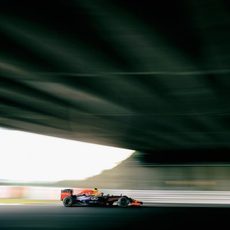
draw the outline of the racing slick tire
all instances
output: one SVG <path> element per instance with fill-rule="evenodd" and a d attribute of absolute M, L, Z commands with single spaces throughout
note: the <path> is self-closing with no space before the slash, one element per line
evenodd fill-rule
<path fill-rule="evenodd" d="M 128 198 L 124 196 L 120 198 L 119 199 L 117 203 L 119 207 L 124 207 L 125 208 L 126 206 L 127 208 L 130 202 Z"/>
<path fill-rule="evenodd" d="M 63 201 L 63 205 L 66 207 L 71 207 L 73 204 L 73 197 L 69 196 L 68 196 L 66 197 L 65 197 Z"/>

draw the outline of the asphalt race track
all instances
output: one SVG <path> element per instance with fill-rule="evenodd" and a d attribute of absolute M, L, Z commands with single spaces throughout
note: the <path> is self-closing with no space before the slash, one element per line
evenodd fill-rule
<path fill-rule="evenodd" d="M 230 214 L 230 209 L 221 207 L 152 207 L 130 208 L 101 208 L 77 207 L 67 208 L 60 206 L 0 206 L 0 229 L 3 230 L 15 229 L 19 230 L 24 229 L 32 230 L 47 229 L 185 229 L 189 228 L 196 229 L 206 229 L 209 227 L 220 228 L 227 225 Z"/>

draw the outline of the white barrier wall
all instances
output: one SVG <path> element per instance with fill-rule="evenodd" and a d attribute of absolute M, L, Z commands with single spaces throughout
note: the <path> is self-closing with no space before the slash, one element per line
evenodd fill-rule
<path fill-rule="evenodd" d="M 105 194 L 116 195 L 120 195 L 120 194 L 129 196 L 135 199 L 137 199 L 149 204 L 161 204 L 165 203 L 170 204 L 230 204 L 230 191 L 196 191 L 166 190 L 127 190 L 103 189 L 99 189 Z M 16 198 L 34 200 L 60 200 L 61 189 L 65 189 L 58 187 L 36 187 L 31 186 L 27 187 L 19 186 L 0 186 L 0 199 L 12 198 Z M 83 188 L 74 188 L 74 193 L 76 193 Z"/>

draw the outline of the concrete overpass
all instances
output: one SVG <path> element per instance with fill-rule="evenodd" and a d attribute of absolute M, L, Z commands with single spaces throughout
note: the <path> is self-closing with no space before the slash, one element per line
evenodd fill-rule
<path fill-rule="evenodd" d="M 40 1 L 0 1 L 0 126 L 4 127 L 88 142 L 132 149 L 149 153 L 147 160 L 180 159 L 187 159 L 192 155 L 196 159 L 219 161 L 229 161 L 230 135 L 229 131 L 230 67 L 229 49 L 230 45 L 230 25 L 229 4 L 224 0 L 202 1 L 162 1 L 150 4 L 151 1 L 117 0 L 98 0 Z"/>

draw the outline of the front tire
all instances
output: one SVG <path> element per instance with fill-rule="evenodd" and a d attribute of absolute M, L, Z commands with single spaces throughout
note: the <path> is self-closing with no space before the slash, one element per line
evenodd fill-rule
<path fill-rule="evenodd" d="M 70 196 L 66 197 L 65 197 L 63 201 L 63 205 L 66 207 L 71 207 L 73 204 L 73 198 Z"/>
<path fill-rule="evenodd" d="M 127 208 L 130 202 L 128 198 L 126 197 L 123 197 L 119 198 L 119 199 L 117 203 L 119 207 L 124 207 L 125 208 L 126 206 Z"/>

